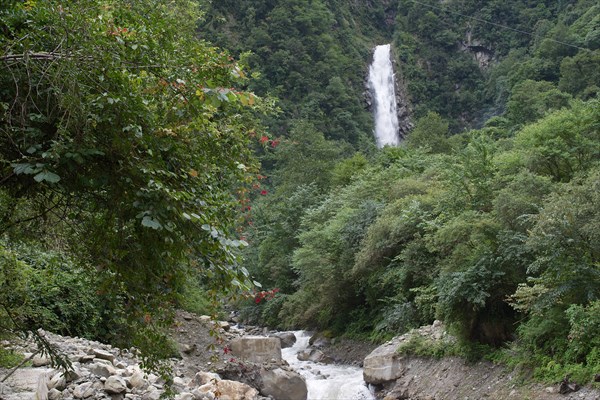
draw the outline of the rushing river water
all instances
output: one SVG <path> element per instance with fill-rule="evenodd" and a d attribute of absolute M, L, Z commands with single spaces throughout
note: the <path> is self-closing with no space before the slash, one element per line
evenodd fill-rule
<path fill-rule="evenodd" d="M 310 337 L 310 334 L 303 331 L 294 331 L 297 340 L 293 347 L 282 349 L 282 356 L 295 370 L 305 377 L 308 390 L 308 400 L 372 400 L 374 397 L 367 387 L 363 379 L 362 373 L 362 369 L 356 367 L 339 365 L 315 363 L 310 361 L 299 361 L 297 358 L 297 353 L 307 348 Z"/>

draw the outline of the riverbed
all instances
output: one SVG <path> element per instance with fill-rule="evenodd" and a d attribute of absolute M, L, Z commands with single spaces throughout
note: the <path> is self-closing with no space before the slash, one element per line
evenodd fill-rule
<path fill-rule="evenodd" d="M 308 400 L 374 400 L 373 395 L 363 380 L 362 369 L 354 366 L 317 363 L 310 361 L 300 361 L 297 357 L 298 353 L 308 348 L 311 335 L 307 332 L 303 331 L 294 331 L 297 340 L 293 346 L 288 348 L 282 349 L 282 356 L 289 364 L 294 369 L 303 376 L 306 380 L 308 392 Z"/>

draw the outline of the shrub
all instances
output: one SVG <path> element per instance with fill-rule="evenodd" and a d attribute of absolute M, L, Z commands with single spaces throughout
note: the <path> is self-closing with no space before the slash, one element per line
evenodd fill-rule
<path fill-rule="evenodd" d="M 1 324 L 0 329 L 7 331 L 34 331 L 40 328 L 64 335 L 92 338 L 96 337 L 100 320 L 99 301 L 96 291 L 96 281 L 81 267 L 76 265 L 69 258 L 55 252 L 46 252 L 35 247 L 23 244 L 9 248 L 0 243 L 0 285 L 3 294 L 0 298 L 0 304 L 10 320 Z"/>

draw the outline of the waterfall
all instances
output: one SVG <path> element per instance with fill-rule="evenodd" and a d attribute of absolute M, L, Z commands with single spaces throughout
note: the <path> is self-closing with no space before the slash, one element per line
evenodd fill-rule
<path fill-rule="evenodd" d="M 378 147 L 381 148 L 387 145 L 394 146 L 398 145 L 400 140 L 399 135 L 399 124 L 398 120 L 393 67 L 391 60 L 391 44 L 377 46 L 374 51 L 373 61 L 369 69 L 369 75 L 368 84 L 371 91 L 374 103 L 375 135 Z"/>

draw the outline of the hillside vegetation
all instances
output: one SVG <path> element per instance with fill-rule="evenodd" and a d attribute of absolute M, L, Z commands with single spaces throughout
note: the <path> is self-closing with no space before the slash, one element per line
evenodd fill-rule
<path fill-rule="evenodd" d="M 512 343 L 511 361 L 537 367 L 538 376 L 555 381 L 568 373 L 588 383 L 600 367 L 599 303 L 600 289 L 598 187 L 600 176 L 600 105 L 597 100 L 600 84 L 600 9 L 595 2 L 467 1 L 430 2 L 404 1 L 354 2 L 283 0 L 213 5 L 209 20 L 210 37 L 238 51 L 252 50 L 249 63 L 260 76 L 251 86 L 261 93 L 272 93 L 280 99 L 282 113 L 267 123 L 278 145 L 261 156 L 265 178 L 245 217 L 252 223 L 244 233 L 250 243 L 244 264 L 264 287 L 282 289 L 272 301 L 247 306 L 246 313 L 253 321 L 281 328 L 308 327 L 361 337 L 384 338 L 439 319 L 449 324 L 467 345 L 501 347 Z M 415 127 L 401 147 L 376 150 L 363 142 L 373 128 L 365 125 L 364 81 L 373 45 L 392 41 L 398 74 L 410 100 Z M 340 123 L 338 111 L 348 112 Z"/>
<path fill-rule="evenodd" d="M 431 2 L 411 0 L 178 0 L 160 8 L 148 1 L 84 0 L 65 7 L 46 0 L 13 1 L 0 11 L 0 142 L 0 336 L 44 328 L 145 348 L 159 358 L 171 351 L 163 334 L 174 306 L 205 312 L 219 290 L 251 297 L 238 303 L 249 321 L 278 328 L 317 328 L 331 334 L 381 340 L 441 318 L 460 339 L 465 355 L 482 354 L 532 367 L 539 378 L 556 381 L 568 374 L 579 382 L 590 382 L 600 370 L 600 7 L 595 0 L 551 1 L 509 0 Z M 372 137 L 373 121 L 365 96 L 365 80 L 374 45 L 392 42 L 397 75 L 414 127 L 400 147 L 378 150 Z"/>

